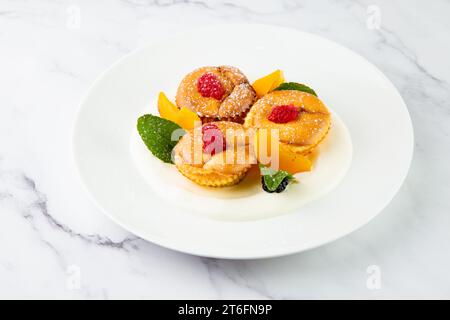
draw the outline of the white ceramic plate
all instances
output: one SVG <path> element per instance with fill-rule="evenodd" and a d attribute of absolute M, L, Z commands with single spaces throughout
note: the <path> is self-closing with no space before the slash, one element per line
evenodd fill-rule
<path fill-rule="evenodd" d="M 388 79 L 375 67 L 357 54 L 337 44 L 314 35 L 285 28 L 260 25 L 227 25 L 193 31 L 135 51 L 118 62 L 96 81 L 82 103 L 74 131 L 74 155 L 82 182 L 102 210 L 121 226 L 143 238 L 169 248 L 202 256 L 245 259 L 279 256 L 313 248 L 341 237 L 360 227 L 376 215 L 388 204 L 400 187 L 408 171 L 413 151 L 413 133 L 408 111 L 400 95 Z M 315 169 L 320 174 L 305 176 L 296 187 L 279 195 L 257 193 L 224 199 L 223 194 L 203 193 L 172 172 L 173 168 L 161 167 L 143 147 L 135 133 L 136 119 L 144 113 L 156 113 L 155 98 L 159 91 L 173 92 L 183 76 L 196 67 L 224 64 L 237 66 L 252 80 L 276 69 L 282 69 L 289 81 L 303 82 L 314 88 L 333 114 L 333 128 Z M 289 193 L 298 195 L 298 203 Z M 257 208 L 265 208 L 260 215 Z"/>

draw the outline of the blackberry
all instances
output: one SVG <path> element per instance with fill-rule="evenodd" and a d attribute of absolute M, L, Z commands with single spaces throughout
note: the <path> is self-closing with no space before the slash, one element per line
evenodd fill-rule
<path fill-rule="evenodd" d="M 263 190 L 269 193 L 274 193 L 272 192 L 280 193 L 284 191 L 289 183 L 289 178 L 287 177 L 285 177 L 276 189 L 277 190 L 272 191 L 268 189 L 266 185 L 264 179 L 264 175 L 261 179 L 262 186 Z"/>
<path fill-rule="evenodd" d="M 288 177 L 285 177 L 275 191 L 276 193 L 280 193 L 284 191 L 289 183 L 289 181 Z"/>
<path fill-rule="evenodd" d="M 269 193 L 273 193 L 275 191 L 270 191 L 267 187 L 264 180 L 264 176 L 262 176 L 261 179 L 262 186 L 263 190 Z"/>

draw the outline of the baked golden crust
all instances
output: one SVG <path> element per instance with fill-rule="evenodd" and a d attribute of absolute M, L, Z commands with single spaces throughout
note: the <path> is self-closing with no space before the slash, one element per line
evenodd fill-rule
<path fill-rule="evenodd" d="M 295 153 L 304 154 L 311 152 L 326 136 L 331 126 L 331 116 L 328 110 L 321 100 L 315 96 L 308 93 L 295 90 L 282 90 L 269 93 L 264 96 L 255 103 L 247 115 L 244 124 L 245 128 L 266 129 L 278 129 L 280 142 Z M 299 116 L 296 120 L 285 123 L 275 123 L 267 119 L 275 106 L 292 105 L 300 108 Z"/>
<path fill-rule="evenodd" d="M 206 170 L 202 168 L 198 168 L 186 164 L 177 165 L 177 168 L 181 174 L 182 174 L 187 178 L 196 183 L 203 186 L 214 187 L 222 187 L 231 186 L 239 183 L 246 174 L 248 170 L 241 172 L 237 174 L 223 174 L 210 170 Z"/>
<path fill-rule="evenodd" d="M 179 86 L 176 95 L 176 103 L 179 108 L 185 107 L 197 113 L 201 118 L 203 123 L 220 120 L 243 123 L 243 119 L 256 98 L 256 94 L 245 76 L 239 69 L 229 66 L 221 66 L 217 67 L 202 67 L 195 70 L 184 77 Z M 211 73 L 215 75 L 222 85 L 225 92 L 221 100 L 218 100 L 211 97 L 204 97 L 197 91 L 197 81 L 204 73 Z"/>
<path fill-rule="evenodd" d="M 245 175 L 250 168 L 256 161 L 253 151 L 249 145 L 249 140 L 243 126 L 239 124 L 231 122 L 222 121 L 220 122 L 213 122 L 219 129 L 225 138 L 227 143 L 227 149 L 213 155 L 203 153 L 201 127 L 196 128 L 186 133 L 180 140 L 174 149 L 174 162 L 178 170 L 186 177 L 196 183 L 203 186 L 219 187 L 230 186 L 238 183 Z"/>

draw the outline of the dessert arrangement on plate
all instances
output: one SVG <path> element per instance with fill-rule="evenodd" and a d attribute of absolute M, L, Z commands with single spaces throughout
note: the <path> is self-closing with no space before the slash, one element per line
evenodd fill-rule
<path fill-rule="evenodd" d="M 174 105 L 162 91 L 158 96 L 158 106 L 159 116 L 148 114 L 142 116 L 138 119 L 137 128 L 142 139 L 153 155 L 162 161 L 174 165 L 183 176 L 197 184 L 206 187 L 225 187 L 239 184 L 247 175 L 248 171 L 255 167 L 259 168 L 261 175 L 261 185 L 263 190 L 270 193 L 281 193 L 292 183 L 296 183 L 295 173 L 312 171 L 318 145 L 325 139 L 331 126 L 331 114 L 313 89 L 303 84 L 285 81 L 282 70 L 277 70 L 261 78 L 250 84 L 247 78 L 238 68 L 228 66 L 198 68 L 185 76 L 179 85 Z"/>

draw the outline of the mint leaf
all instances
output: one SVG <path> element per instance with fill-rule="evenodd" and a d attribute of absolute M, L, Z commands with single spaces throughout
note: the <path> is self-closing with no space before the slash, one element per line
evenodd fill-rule
<path fill-rule="evenodd" d="M 295 180 L 294 176 L 286 171 L 282 170 L 276 171 L 269 167 L 265 167 L 264 165 L 260 164 L 259 165 L 261 173 L 263 176 L 264 182 L 266 186 L 269 191 L 275 191 L 281 183 L 282 182 L 284 178 L 288 177 L 288 180 L 291 181 Z"/>
<path fill-rule="evenodd" d="M 294 82 L 285 82 L 287 83 L 283 83 L 273 90 L 273 91 L 284 90 L 296 90 L 304 92 L 306 92 L 315 96 L 317 96 L 316 92 L 311 88 L 303 84 L 298 83 Z"/>
<path fill-rule="evenodd" d="M 278 172 L 273 169 L 269 167 L 267 167 L 261 164 L 259 164 L 259 168 L 260 168 L 261 175 L 265 176 L 266 175 L 272 175 L 276 173 L 276 172 Z"/>
<path fill-rule="evenodd" d="M 180 126 L 173 122 L 150 114 L 147 114 L 140 117 L 137 122 L 137 129 L 142 139 L 149 150 L 158 158 L 164 162 L 168 163 L 172 163 L 171 154 L 172 150 L 178 141 L 172 141 L 172 133 L 176 130 L 182 130 Z"/>

